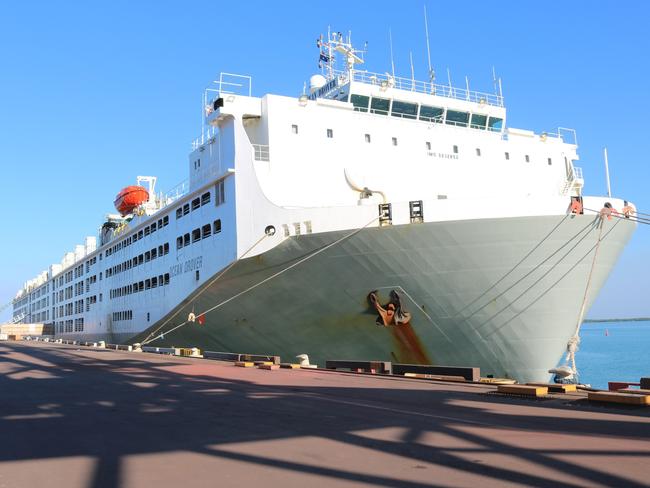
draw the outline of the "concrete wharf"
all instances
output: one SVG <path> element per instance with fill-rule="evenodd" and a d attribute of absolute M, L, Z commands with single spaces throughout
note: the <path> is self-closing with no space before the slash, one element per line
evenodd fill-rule
<path fill-rule="evenodd" d="M 391 487 L 588 486 L 650 486 L 650 407 L 610 406 L 588 402 L 584 391 L 549 395 L 541 400 L 498 395 L 495 385 L 438 381 L 303 369 L 266 370 L 234 367 L 232 363 L 184 357 L 110 350 L 31 341 L 0 343 L 0 488 L 47 486 L 70 488 L 252 486 L 256 487 L 355 486 Z"/>

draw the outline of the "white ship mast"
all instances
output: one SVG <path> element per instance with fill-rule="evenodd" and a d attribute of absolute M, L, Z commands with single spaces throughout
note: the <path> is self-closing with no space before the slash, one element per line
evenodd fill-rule
<path fill-rule="evenodd" d="M 320 49 L 319 62 L 319 66 L 324 74 L 326 73 L 326 78 L 328 81 L 334 79 L 336 75 L 336 69 L 337 53 L 342 55 L 345 62 L 345 66 L 348 73 L 349 79 L 352 79 L 355 65 L 364 63 L 363 55 L 366 54 L 367 42 L 363 50 L 353 48 L 350 31 L 345 38 L 341 32 L 332 32 L 328 28 L 327 40 L 323 40 L 323 34 L 317 41 L 317 45 Z"/>

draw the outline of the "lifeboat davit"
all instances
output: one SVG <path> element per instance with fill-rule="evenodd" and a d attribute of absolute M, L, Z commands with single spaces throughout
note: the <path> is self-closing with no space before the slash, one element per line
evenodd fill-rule
<path fill-rule="evenodd" d="M 118 212 L 123 216 L 130 214 L 138 206 L 148 201 L 149 199 L 149 193 L 144 187 L 138 186 L 128 186 L 120 191 L 116 197 L 114 205 Z"/>

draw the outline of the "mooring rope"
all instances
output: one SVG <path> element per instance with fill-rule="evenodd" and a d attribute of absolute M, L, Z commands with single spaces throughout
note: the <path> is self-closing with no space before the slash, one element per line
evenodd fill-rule
<path fill-rule="evenodd" d="M 600 221 L 598 239 L 587 281 L 583 298 L 574 334 L 569 340 L 567 344 L 567 348 L 566 365 L 570 360 L 572 371 L 577 380 L 577 370 L 575 360 L 575 353 L 577 352 L 580 341 L 579 335 L 586 308 L 587 299 L 597 258 L 602 240 L 602 233 L 604 225 L 604 215 L 600 215 Z M 614 225 L 612 229 L 621 221 L 619 220 Z"/>
<path fill-rule="evenodd" d="M 601 242 L 611 233 L 619 222 L 618 220 L 614 224 L 597 243 L 590 248 L 584 255 L 563 274 L 540 294 L 539 296 L 532 301 L 525 307 L 501 325 L 488 333 L 486 337 L 493 335 L 529 309 L 529 308 L 535 304 L 549 292 L 578 266 L 595 248 Z"/>
<path fill-rule="evenodd" d="M 251 246 L 237 259 L 236 259 L 226 267 L 214 278 L 205 285 L 192 299 L 190 303 L 192 303 L 207 289 L 218 280 L 238 262 L 242 259 L 269 235 L 266 233 Z M 175 312 L 156 329 L 152 332 L 143 340 L 142 344 L 147 344 L 156 338 L 149 340 L 154 335 L 175 317 L 185 307 L 181 305 L 176 312 Z"/>
<path fill-rule="evenodd" d="M 379 216 L 375 217 L 363 226 L 347 234 L 333 242 L 317 250 L 294 263 L 238 293 L 200 313 L 196 314 L 196 317 L 204 315 L 213 311 L 251 291 L 256 288 L 274 279 L 288 271 L 318 255 L 336 245 L 354 236 L 378 220 Z M 164 337 L 165 334 L 169 334 L 174 331 L 194 321 L 187 320 L 167 331 L 163 331 L 157 336 L 147 340 L 142 343 L 143 345 Z"/>
<path fill-rule="evenodd" d="M 510 275 L 538 249 L 560 226 L 568 218 L 570 214 L 566 214 L 546 235 L 546 236 L 531 249 L 526 254 L 523 258 L 519 261 L 507 272 L 498 280 L 487 288 L 484 292 L 454 314 L 451 318 L 454 318 L 458 316 L 481 299 L 502 282 Z M 476 313 L 475 311 L 470 317 Z M 496 298 L 494 298 L 489 301 L 492 301 Z"/>

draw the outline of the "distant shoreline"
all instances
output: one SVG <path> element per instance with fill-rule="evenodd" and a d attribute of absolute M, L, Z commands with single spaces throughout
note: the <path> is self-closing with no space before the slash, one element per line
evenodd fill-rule
<path fill-rule="evenodd" d="M 635 318 L 629 318 L 607 319 L 585 319 L 582 323 L 594 323 L 617 322 L 646 322 L 650 321 L 650 317 L 639 317 Z"/>

